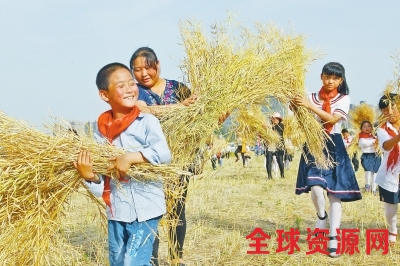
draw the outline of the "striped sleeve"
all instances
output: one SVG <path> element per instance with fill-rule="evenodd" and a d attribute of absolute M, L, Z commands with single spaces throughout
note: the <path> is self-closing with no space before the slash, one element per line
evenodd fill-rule
<path fill-rule="evenodd" d="M 337 114 L 341 116 L 344 120 L 347 120 L 347 118 L 350 106 L 350 96 L 348 95 L 340 95 L 337 99 L 336 101 L 335 108 L 332 114 Z"/>

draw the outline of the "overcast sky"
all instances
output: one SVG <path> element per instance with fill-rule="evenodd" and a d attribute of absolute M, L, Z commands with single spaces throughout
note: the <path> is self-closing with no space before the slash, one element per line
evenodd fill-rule
<path fill-rule="evenodd" d="M 149 46 L 155 50 L 162 64 L 162 76 L 171 79 L 182 80 L 182 74 L 178 66 L 185 54 L 180 43 L 179 22 L 188 19 L 195 19 L 201 22 L 205 31 L 209 32 L 209 26 L 226 18 L 226 10 L 235 13 L 238 20 L 250 27 L 256 22 L 266 23 L 272 22 L 284 29 L 293 29 L 295 33 L 305 35 L 308 48 L 321 50 L 326 55 L 309 66 L 306 82 L 308 92 L 316 91 L 322 86 L 319 77 L 323 65 L 330 61 L 338 61 L 344 65 L 352 102 L 356 104 L 363 100 L 376 104 L 387 82 L 393 78 L 395 62 L 391 57 L 400 47 L 400 1 L 354 1 L 350 0 L 322 1 L 293 0 L 288 1 L 248 0 L 213 1 L 207 0 L 159 0 L 148 1 L 62 0 L 10 1 L 0 0 L 0 74 L 1 84 L 0 109 L 10 116 L 23 119 L 37 125 L 48 119 L 50 113 L 68 120 L 93 121 L 108 107 L 98 96 L 95 81 L 96 72 L 107 63 L 116 62 L 127 64 L 133 52 L 141 46 Z"/>

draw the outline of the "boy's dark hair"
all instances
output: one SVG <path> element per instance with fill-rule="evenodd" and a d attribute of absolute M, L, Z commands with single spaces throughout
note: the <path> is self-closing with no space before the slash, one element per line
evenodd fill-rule
<path fill-rule="evenodd" d="M 362 121 L 362 122 L 360 126 L 360 129 L 362 129 L 363 125 L 369 123 L 367 124 L 371 124 L 370 125 L 373 129 L 373 126 L 371 122 L 367 120 L 366 120 Z"/>
<path fill-rule="evenodd" d="M 344 127 L 341 131 L 342 134 L 347 133 L 349 133 L 347 129 L 345 128 Z"/>
<path fill-rule="evenodd" d="M 395 103 L 395 101 L 398 96 L 398 94 L 394 93 L 390 93 L 387 95 L 383 95 L 380 99 L 378 105 L 379 109 L 381 110 L 389 106 L 390 104 Z"/>
<path fill-rule="evenodd" d="M 108 64 L 100 69 L 96 77 L 96 83 L 98 90 L 108 90 L 109 84 L 109 78 L 113 72 L 114 73 L 117 70 L 122 68 L 127 70 L 130 72 L 129 68 L 125 65 L 120 63 L 115 62 L 117 63 L 112 63 Z"/>
<path fill-rule="evenodd" d="M 345 76 L 345 70 L 343 66 L 339 63 L 335 62 L 332 62 L 325 64 L 322 70 L 321 76 L 322 74 L 339 77 L 344 79 L 343 80 L 342 83 L 339 85 L 338 90 L 339 93 L 344 95 L 348 95 L 349 94 L 349 90 Z"/>
<path fill-rule="evenodd" d="M 148 47 L 141 47 L 134 52 L 130 60 L 130 67 L 132 72 L 133 70 L 134 61 L 139 57 L 144 57 L 147 65 L 152 68 L 155 69 L 157 68 L 156 65 L 158 63 L 158 59 L 154 50 Z"/>

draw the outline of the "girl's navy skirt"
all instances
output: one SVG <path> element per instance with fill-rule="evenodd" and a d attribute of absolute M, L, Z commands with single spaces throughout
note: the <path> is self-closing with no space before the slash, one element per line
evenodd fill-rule
<path fill-rule="evenodd" d="M 351 162 L 344 145 L 343 139 L 341 134 L 330 134 L 331 140 L 327 140 L 326 146 L 331 157 L 334 161 L 334 167 L 330 169 L 320 169 L 315 166 L 315 159 L 308 151 L 307 145 L 304 146 L 299 166 L 296 187 L 296 194 L 300 195 L 305 192 L 308 193 L 311 189 L 311 187 L 317 185 L 323 187 L 329 193 L 339 198 L 344 202 L 356 201 L 362 198 L 361 194 Z M 328 151 L 324 151 L 326 157 Z M 307 164 L 304 157 L 307 156 Z"/>
<path fill-rule="evenodd" d="M 394 204 L 398 204 L 400 201 L 400 190 L 399 190 L 396 192 L 391 192 L 379 186 L 378 186 L 380 201 L 387 203 Z"/>
<path fill-rule="evenodd" d="M 381 156 L 375 153 L 363 153 L 361 157 L 361 164 L 364 169 L 364 171 L 368 171 L 372 172 L 377 173 L 381 163 Z"/>

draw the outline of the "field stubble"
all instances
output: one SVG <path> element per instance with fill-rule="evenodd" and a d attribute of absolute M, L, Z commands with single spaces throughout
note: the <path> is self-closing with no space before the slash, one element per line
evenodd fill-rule
<path fill-rule="evenodd" d="M 381 251 L 372 251 L 372 255 L 365 255 L 365 229 L 386 229 L 383 206 L 378 196 L 363 193 L 363 199 L 356 202 L 342 204 L 343 212 L 341 228 L 359 229 L 359 254 L 351 255 L 343 255 L 335 259 L 321 254 L 305 255 L 308 250 L 307 237 L 307 228 L 313 229 L 316 221 L 316 213 L 309 194 L 294 195 L 298 162 L 301 154 L 297 152 L 289 170 L 285 173 L 286 179 L 276 177 L 272 180 L 267 180 L 267 175 L 263 164 L 265 156 L 256 157 L 253 155 L 248 167 L 244 169 L 240 161 L 235 163 L 234 158 L 224 159 L 224 165 L 216 170 L 212 170 L 210 161 L 206 163 L 204 175 L 195 177 L 190 182 L 186 208 L 188 225 L 184 249 L 184 258 L 187 265 L 380 265 L 395 265 L 400 259 L 400 251 L 399 244 L 389 250 L 388 254 L 382 256 Z M 71 243 L 82 257 L 82 265 L 107 265 L 107 252 L 106 230 L 100 226 L 98 213 L 84 197 L 80 196 L 81 191 L 72 196 L 63 225 L 62 235 L 70 239 Z M 276 229 L 290 230 L 290 228 L 298 228 L 300 232 L 299 246 L 300 250 L 291 255 L 286 252 L 277 253 Z M 272 238 L 266 241 L 270 255 L 250 255 L 246 252 L 254 249 L 248 246 L 252 241 L 245 238 L 258 226 Z M 166 266 L 167 248 L 165 232 L 161 232 L 160 254 L 161 264 Z M 365 181 L 362 167 L 356 174 L 360 188 L 364 187 Z M 327 200 L 326 209 L 329 214 L 329 205 Z"/>

